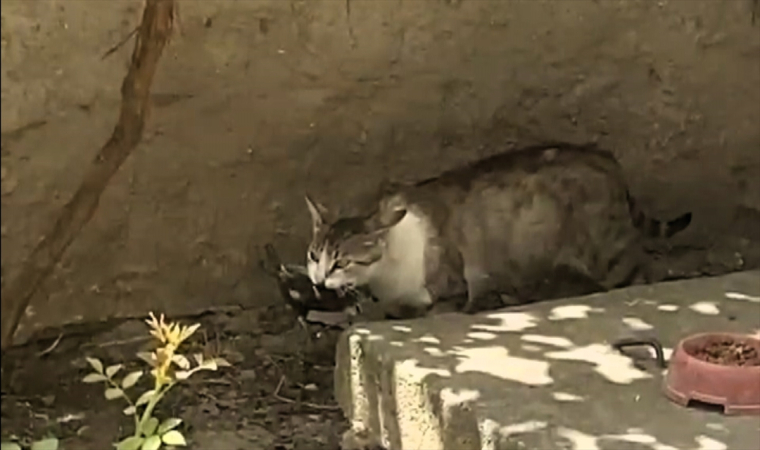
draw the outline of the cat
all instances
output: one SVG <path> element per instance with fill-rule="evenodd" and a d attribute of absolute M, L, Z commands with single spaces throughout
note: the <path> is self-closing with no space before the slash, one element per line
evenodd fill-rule
<path fill-rule="evenodd" d="M 620 165 L 612 153 L 594 146 L 563 144 L 540 145 L 498 154 L 411 185 L 397 185 L 382 191 L 363 213 L 340 217 L 306 195 L 306 201 L 312 221 L 312 239 L 307 252 L 307 271 L 313 283 L 333 290 L 366 285 L 374 297 L 394 308 L 407 308 L 405 315 L 424 315 L 434 303 L 447 298 L 465 298 L 462 310 L 471 314 L 483 308 L 478 305 L 493 302 L 495 295 L 503 306 L 565 296 L 581 295 L 650 281 L 643 243 L 646 238 L 669 238 L 688 227 L 693 217 L 689 211 L 668 222 L 648 217 L 637 205 L 625 182 Z"/>

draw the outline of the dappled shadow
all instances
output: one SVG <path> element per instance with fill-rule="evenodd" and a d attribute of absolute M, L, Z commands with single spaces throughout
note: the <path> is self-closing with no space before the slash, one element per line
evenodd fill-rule
<path fill-rule="evenodd" d="M 745 273 L 718 279 L 637 287 L 565 301 L 540 303 L 474 316 L 447 314 L 428 319 L 356 325 L 341 344 L 347 354 L 339 355 L 339 377 L 344 373 L 338 396 L 345 398 L 350 392 L 352 418 L 363 421 L 395 449 L 403 442 L 405 448 L 481 448 L 484 439 L 503 441 L 502 446 L 520 441 L 536 448 L 556 448 L 561 442 L 581 448 L 619 448 L 622 442 L 643 449 L 700 448 L 721 442 L 746 443 L 756 431 L 747 420 L 728 423 L 723 417 L 679 408 L 668 401 L 660 392 L 663 370 L 656 365 L 650 352 L 621 354 L 609 345 L 619 337 L 654 336 L 662 341 L 667 358 L 678 340 L 692 333 L 709 330 L 747 332 L 760 327 L 760 314 L 756 314 L 760 285 L 750 292 L 731 289 L 731 285 L 745 287 L 744 281 L 759 274 Z M 361 359 L 349 368 L 340 366 L 349 355 Z M 707 421 L 726 432 L 712 432 L 704 428 Z"/>

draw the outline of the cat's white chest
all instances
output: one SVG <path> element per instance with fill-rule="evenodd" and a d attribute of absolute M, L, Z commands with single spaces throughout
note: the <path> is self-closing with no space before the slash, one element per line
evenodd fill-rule
<path fill-rule="evenodd" d="M 381 301 L 399 302 L 414 305 L 427 305 L 431 303 L 431 298 L 425 286 L 425 251 L 428 235 L 426 223 L 424 219 L 409 211 L 405 217 L 388 232 L 385 253 L 375 270 L 369 284 L 372 294 Z"/>

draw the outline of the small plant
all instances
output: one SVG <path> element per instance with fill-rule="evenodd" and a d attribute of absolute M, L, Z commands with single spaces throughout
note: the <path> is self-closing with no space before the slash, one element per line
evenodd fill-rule
<path fill-rule="evenodd" d="M 185 437 L 177 428 L 183 422 L 178 418 L 168 418 L 161 422 L 153 415 L 155 407 L 172 387 L 199 371 L 206 370 L 215 371 L 220 367 L 230 366 L 228 362 L 220 358 L 205 359 L 201 353 L 192 355 L 195 364 L 191 363 L 190 359 L 178 352 L 180 345 L 192 335 L 201 325 L 183 326 L 177 323 L 165 322 L 163 313 L 158 320 L 152 312 L 146 322 L 150 328 L 150 333 L 157 341 L 157 348 L 152 352 L 141 352 L 136 355 L 151 366 L 150 374 L 153 379 L 153 386 L 134 400 L 125 392 L 135 386 L 145 373 L 141 370 L 131 371 L 118 381 L 117 377 L 124 365 L 117 364 L 106 367 L 96 358 L 86 358 L 94 371 L 85 376 L 82 381 L 86 383 L 104 382 L 105 386 L 105 398 L 109 400 L 122 399 L 129 405 L 123 410 L 125 415 L 134 417 L 134 434 L 123 439 L 114 445 L 117 450 L 157 450 L 164 447 L 182 447 L 187 445 Z"/>
<path fill-rule="evenodd" d="M 57 438 L 53 437 L 46 438 L 31 442 L 26 442 L 12 436 L 10 441 L 3 441 L 0 445 L 0 450 L 23 450 L 28 448 L 30 450 L 58 450 L 59 442 Z"/>

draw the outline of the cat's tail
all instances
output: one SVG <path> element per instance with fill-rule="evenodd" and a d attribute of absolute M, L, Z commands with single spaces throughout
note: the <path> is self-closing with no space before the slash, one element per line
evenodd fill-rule
<path fill-rule="evenodd" d="M 630 215 L 632 219 L 634 226 L 640 230 L 646 237 L 661 238 L 659 237 L 669 238 L 682 231 L 688 227 L 692 220 L 692 212 L 685 213 L 670 221 L 664 221 L 650 217 L 641 209 L 635 199 L 631 196 L 629 192 L 626 192 Z"/>

